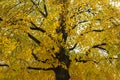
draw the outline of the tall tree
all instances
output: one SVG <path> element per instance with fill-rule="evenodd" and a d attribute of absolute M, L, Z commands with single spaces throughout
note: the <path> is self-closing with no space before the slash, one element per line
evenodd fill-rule
<path fill-rule="evenodd" d="M 2 0 L 0 3 L 0 11 L 1 9 L 0 18 L 0 54 L 0 58 L 1 74 L 0 78 L 5 79 L 23 79 L 27 80 L 30 79 L 40 80 L 38 79 L 47 80 L 51 79 L 62 80 L 88 80 L 86 79 L 99 80 L 103 79 L 112 80 L 117 80 L 120 78 L 118 77 L 119 73 L 120 65 L 119 67 L 120 61 L 120 51 L 119 53 L 120 43 L 119 37 L 120 31 L 120 15 L 119 17 L 120 12 L 118 9 L 110 4 L 109 0 L 51 0 Z M 44 72 L 46 70 L 46 74 L 43 78 Z M 3 74 L 6 72 L 7 70 L 7 74 Z M 55 77 L 51 76 L 55 75 Z"/>

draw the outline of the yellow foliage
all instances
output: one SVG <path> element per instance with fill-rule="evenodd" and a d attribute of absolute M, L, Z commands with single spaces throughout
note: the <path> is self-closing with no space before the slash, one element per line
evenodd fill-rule
<path fill-rule="evenodd" d="M 1 10 L 0 19 L 0 75 L 0 79 L 5 80 L 63 80 L 70 80 L 68 79 L 75 80 L 119 80 L 120 60 L 119 62 L 120 56 L 119 58 L 120 53 L 119 48 L 120 50 L 120 15 L 119 17 L 120 12 L 117 8 L 110 5 L 110 0 L 0 0 L 0 12 Z M 5 75 L 6 71 L 8 73 Z"/>

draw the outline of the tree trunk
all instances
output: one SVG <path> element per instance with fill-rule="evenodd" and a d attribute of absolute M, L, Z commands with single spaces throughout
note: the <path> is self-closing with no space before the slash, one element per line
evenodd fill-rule
<path fill-rule="evenodd" d="M 57 67 L 52 70 L 55 72 L 56 80 L 69 80 L 70 77 L 69 72 L 69 71 L 65 69 L 60 66 Z"/>

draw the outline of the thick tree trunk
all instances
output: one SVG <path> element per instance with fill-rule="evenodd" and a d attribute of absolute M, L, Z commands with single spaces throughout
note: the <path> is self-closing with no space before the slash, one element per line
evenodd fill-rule
<path fill-rule="evenodd" d="M 56 54 L 56 58 L 59 60 L 60 64 L 60 65 L 52 70 L 55 72 L 56 80 L 69 80 L 70 78 L 69 71 L 68 70 L 70 65 L 71 59 L 70 61 L 69 56 L 66 52 L 66 50 L 62 45 L 58 48 L 60 48 L 60 51 Z M 64 4 L 62 8 L 62 12 L 60 14 L 60 22 L 59 29 L 56 30 L 57 33 L 61 33 L 62 34 L 62 38 L 64 42 L 65 45 L 67 40 L 68 34 L 66 30 L 66 23 L 67 9 L 67 3 L 68 5 L 67 0 L 58 0 L 62 2 L 62 4 Z M 63 66 L 66 66 L 66 68 L 61 67 Z"/>
<path fill-rule="evenodd" d="M 58 67 L 53 69 L 54 73 L 55 71 L 56 80 L 69 80 L 70 76 L 68 70 L 65 69 L 60 66 L 58 66 Z"/>
<path fill-rule="evenodd" d="M 60 49 L 59 53 L 56 54 L 56 58 L 59 60 L 60 64 L 59 66 L 58 64 L 58 67 L 53 68 L 54 73 L 55 71 L 56 80 L 69 80 L 70 77 L 68 69 L 69 69 L 70 64 L 71 60 L 70 61 L 68 54 L 67 56 L 66 50 L 62 47 L 60 47 Z M 64 67 L 63 68 L 63 66 L 64 66 Z M 66 67 L 66 68 L 65 69 L 65 67 Z"/>

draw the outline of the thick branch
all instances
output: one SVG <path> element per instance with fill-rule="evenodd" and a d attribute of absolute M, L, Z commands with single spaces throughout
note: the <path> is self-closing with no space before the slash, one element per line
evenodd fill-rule
<path fill-rule="evenodd" d="M 48 16 L 48 12 L 45 4 L 44 4 L 45 16 L 46 18 Z"/>
<path fill-rule="evenodd" d="M 28 36 L 35 42 L 39 45 L 40 45 L 40 41 L 33 36 L 29 33 L 28 32 Z"/>
<path fill-rule="evenodd" d="M 66 24 L 65 14 L 64 10 L 62 14 L 60 14 L 60 29 L 57 31 L 62 33 L 62 38 L 64 41 L 65 42 L 66 42 L 68 35 L 67 31 L 65 30 L 66 28 Z"/>

